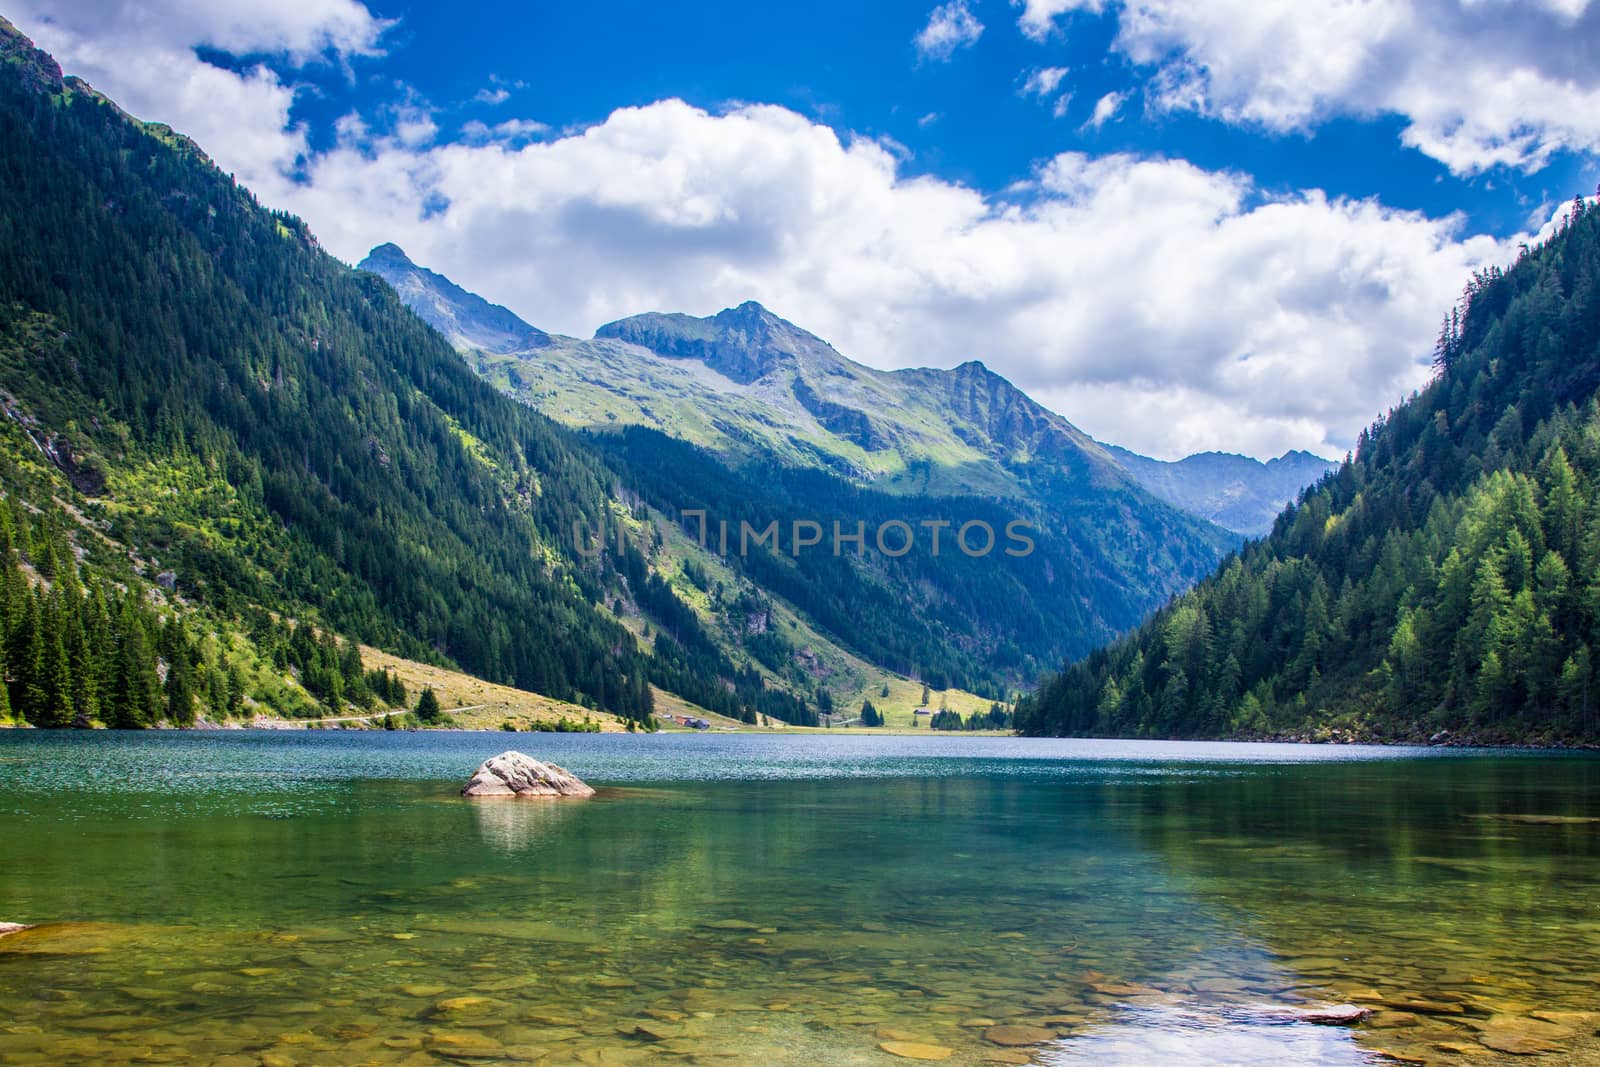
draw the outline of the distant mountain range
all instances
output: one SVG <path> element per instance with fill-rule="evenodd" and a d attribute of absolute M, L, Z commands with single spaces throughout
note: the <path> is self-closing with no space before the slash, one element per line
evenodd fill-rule
<path fill-rule="evenodd" d="M 1235 532 L 1258 537 L 1270 531 L 1276 516 L 1304 490 L 1339 465 L 1305 451 L 1294 450 L 1264 463 L 1251 457 L 1221 452 L 1202 452 L 1174 462 L 1155 460 L 1113 445 L 1106 445 L 1107 452 L 1153 494 Z"/>
<path fill-rule="evenodd" d="M 393 243 L 374 248 L 358 268 L 382 275 L 417 313 L 447 337 L 491 382 L 556 419 L 576 427 L 646 426 L 733 458 L 771 458 L 792 466 L 821 468 L 886 492 L 921 495 L 975 495 L 1031 500 L 1055 507 L 1136 483 L 1161 499 L 1237 534 L 1264 534 L 1280 507 L 1333 465 L 1301 451 L 1263 464 L 1249 458 L 1210 453 L 1169 464 L 1101 444 L 975 360 L 954 368 L 881 371 L 854 362 L 815 336 L 751 301 L 703 319 L 677 313 L 646 313 L 603 325 L 590 340 L 551 335 L 411 260 Z M 1191 525 L 1187 531 L 1217 545 L 1227 541 Z"/>

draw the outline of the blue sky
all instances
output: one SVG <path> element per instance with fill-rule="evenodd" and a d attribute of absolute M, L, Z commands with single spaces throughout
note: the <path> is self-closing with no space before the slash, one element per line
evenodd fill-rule
<path fill-rule="evenodd" d="M 673 5 L 627 0 L 620 2 L 446 5 L 374 3 L 368 9 L 396 25 L 385 37 L 386 55 L 345 69 L 301 70 L 318 88 L 297 100 L 296 116 L 310 120 L 316 143 L 328 144 L 337 116 L 416 93 L 438 109 L 440 125 L 530 117 L 559 130 L 602 122 L 614 109 L 674 97 L 713 111 L 734 100 L 782 104 L 840 132 L 890 138 L 909 151 L 903 168 L 995 191 L 1028 177 L 1036 161 L 1067 150 L 1169 155 L 1212 169 L 1242 169 L 1267 189 L 1321 188 L 1334 195 L 1380 198 L 1391 206 L 1437 214 L 1465 211 L 1474 230 L 1504 235 L 1522 231 L 1536 212 L 1595 183 L 1593 159 L 1567 150 L 1533 175 L 1513 169 L 1455 176 L 1444 164 L 1400 143 L 1401 118 L 1337 119 L 1310 133 L 1279 133 L 1183 113 L 1144 112 L 1141 72 L 1111 49 L 1119 24 L 1112 11 L 1063 17 L 1056 32 L 1039 42 L 1016 27 L 1017 8 L 1003 0 L 966 5 L 984 27 L 977 40 L 942 61 L 920 56 L 914 40 L 936 5 L 920 0 L 891 3 L 748 4 L 709 2 Z M 1066 67 L 1057 91 L 1045 99 L 1022 93 L 1029 71 Z M 1085 127 L 1098 100 L 1112 91 L 1131 94 L 1122 114 L 1095 129 Z M 511 94 L 499 104 L 477 98 L 485 91 Z M 1062 115 L 1054 109 L 1062 94 L 1071 96 Z"/>
<path fill-rule="evenodd" d="M 1436 326 L 1472 269 L 1511 258 L 1574 193 L 1594 191 L 1600 142 L 1600 6 L 1584 0 L 976 0 L 801 5 L 588 3 L 410 5 L 371 0 L 16 0 L 7 17 L 134 114 L 183 129 L 267 203 L 304 215 L 331 251 L 352 262 L 384 240 L 546 329 L 584 335 L 611 318 L 651 309 L 705 314 L 753 298 L 879 368 L 982 360 L 1099 437 L 1168 459 L 1209 447 L 1269 457 L 1293 446 L 1337 455 L 1372 418 L 1424 381 Z"/>

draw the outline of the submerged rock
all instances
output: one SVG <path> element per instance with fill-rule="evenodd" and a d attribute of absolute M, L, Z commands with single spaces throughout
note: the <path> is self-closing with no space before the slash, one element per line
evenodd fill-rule
<path fill-rule="evenodd" d="M 463 789 L 461 795 L 467 797 L 586 797 L 594 795 L 595 790 L 561 767 L 539 761 L 517 751 L 506 751 L 483 762 Z"/>
<path fill-rule="evenodd" d="M 1326 1005 L 1289 1005 L 1268 1007 L 1260 1010 L 1260 1014 L 1265 1020 L 1288 1023 L 1306 1023 L 1320 1025 L 1352 1025 L 1362 1021 L 1373 1015 L 1373 1009 L 1351 1004 L 1330 1004 Z"/>
<path fill-rule="evenodd" d="M 884 1041 L 879 1044 L 879 1048 L 895 1056 L 908 1059 L 931 1061 L 943 1060 L 953 1055 L 953 1049 L 928 1043 L 912 1041 Z"/>
<path fill-rule="evenodd" d="M 1028 1025 L 1001 1025 L 988 1028 L 983 1035 L 986 1040 L 993 1044 L 1012 1047 L 1029 1046 L 1052 1040 L 1057 1036 L 1054 1030 Z"/>

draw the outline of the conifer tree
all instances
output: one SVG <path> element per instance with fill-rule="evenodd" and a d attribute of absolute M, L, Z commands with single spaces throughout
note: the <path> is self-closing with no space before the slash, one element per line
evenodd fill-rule
<path fill-rule="evenodd" d="M 63 640 L 61 610 L 57 601 L 53 598 L 45 606 L 42 618 L 39 676 L 36 681 L 37 701 L 35 725 L 42 727 L 62 727 L 72 725 L 75 719 L 75 712 L 72 700 L 72 679 L 69 660 Z"/>
<path fill-rule="evenodd" d="M 415 712 L 419 721 L 427 725 L 433 725 L 442 721 L 444 717 L 443 711 L 439 701 L 432 687 L 424 687 L 416 706 Z"/>
<path fill-rule="evenodd" d="M 186 637 L 178 625 L 174 624 L 170 645 L 168 672 L 165 685 L 166 718 L 175 725 L 184 726 L 191 725 L 195 719 L 193 680 L 193 672 L 190 649 Z"/>

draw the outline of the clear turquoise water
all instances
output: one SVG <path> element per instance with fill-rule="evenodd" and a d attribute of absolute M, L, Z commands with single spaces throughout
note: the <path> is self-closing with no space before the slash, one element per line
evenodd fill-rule
<path fill-rule="evenodd" d="M 1556 1062 L 1600 1062 L 1593 1037 L 1600 962 L 1600 762 L 1584 756 L 1299 746 L 1040 741 L 996 738 L 710 735 L 667 736 L 229 732 L 131 735 L 0 732 L 0 919 L 50 924 L 0 941 L 0 1063 L 437 1063 L 467 1059 L 544 1063 L 893 1063 L 895 1041 L 949 1050 L 944 1062 L 1366 1064 L 1384 1050 L 1426 1062 L 1496 1062 L 1504 1045 L 1534 1041 Z M 454 792 L 480 760 L 514 744 L 604 787 L 588 802 L 463 802 Z M 1281 1023 L 1284 1005 L 1356 1000 L 1380 1011 L 1356 1028 Z M 996 1045 L 991 1024 L 1032 1026 L 1037 1045 Z"/>

